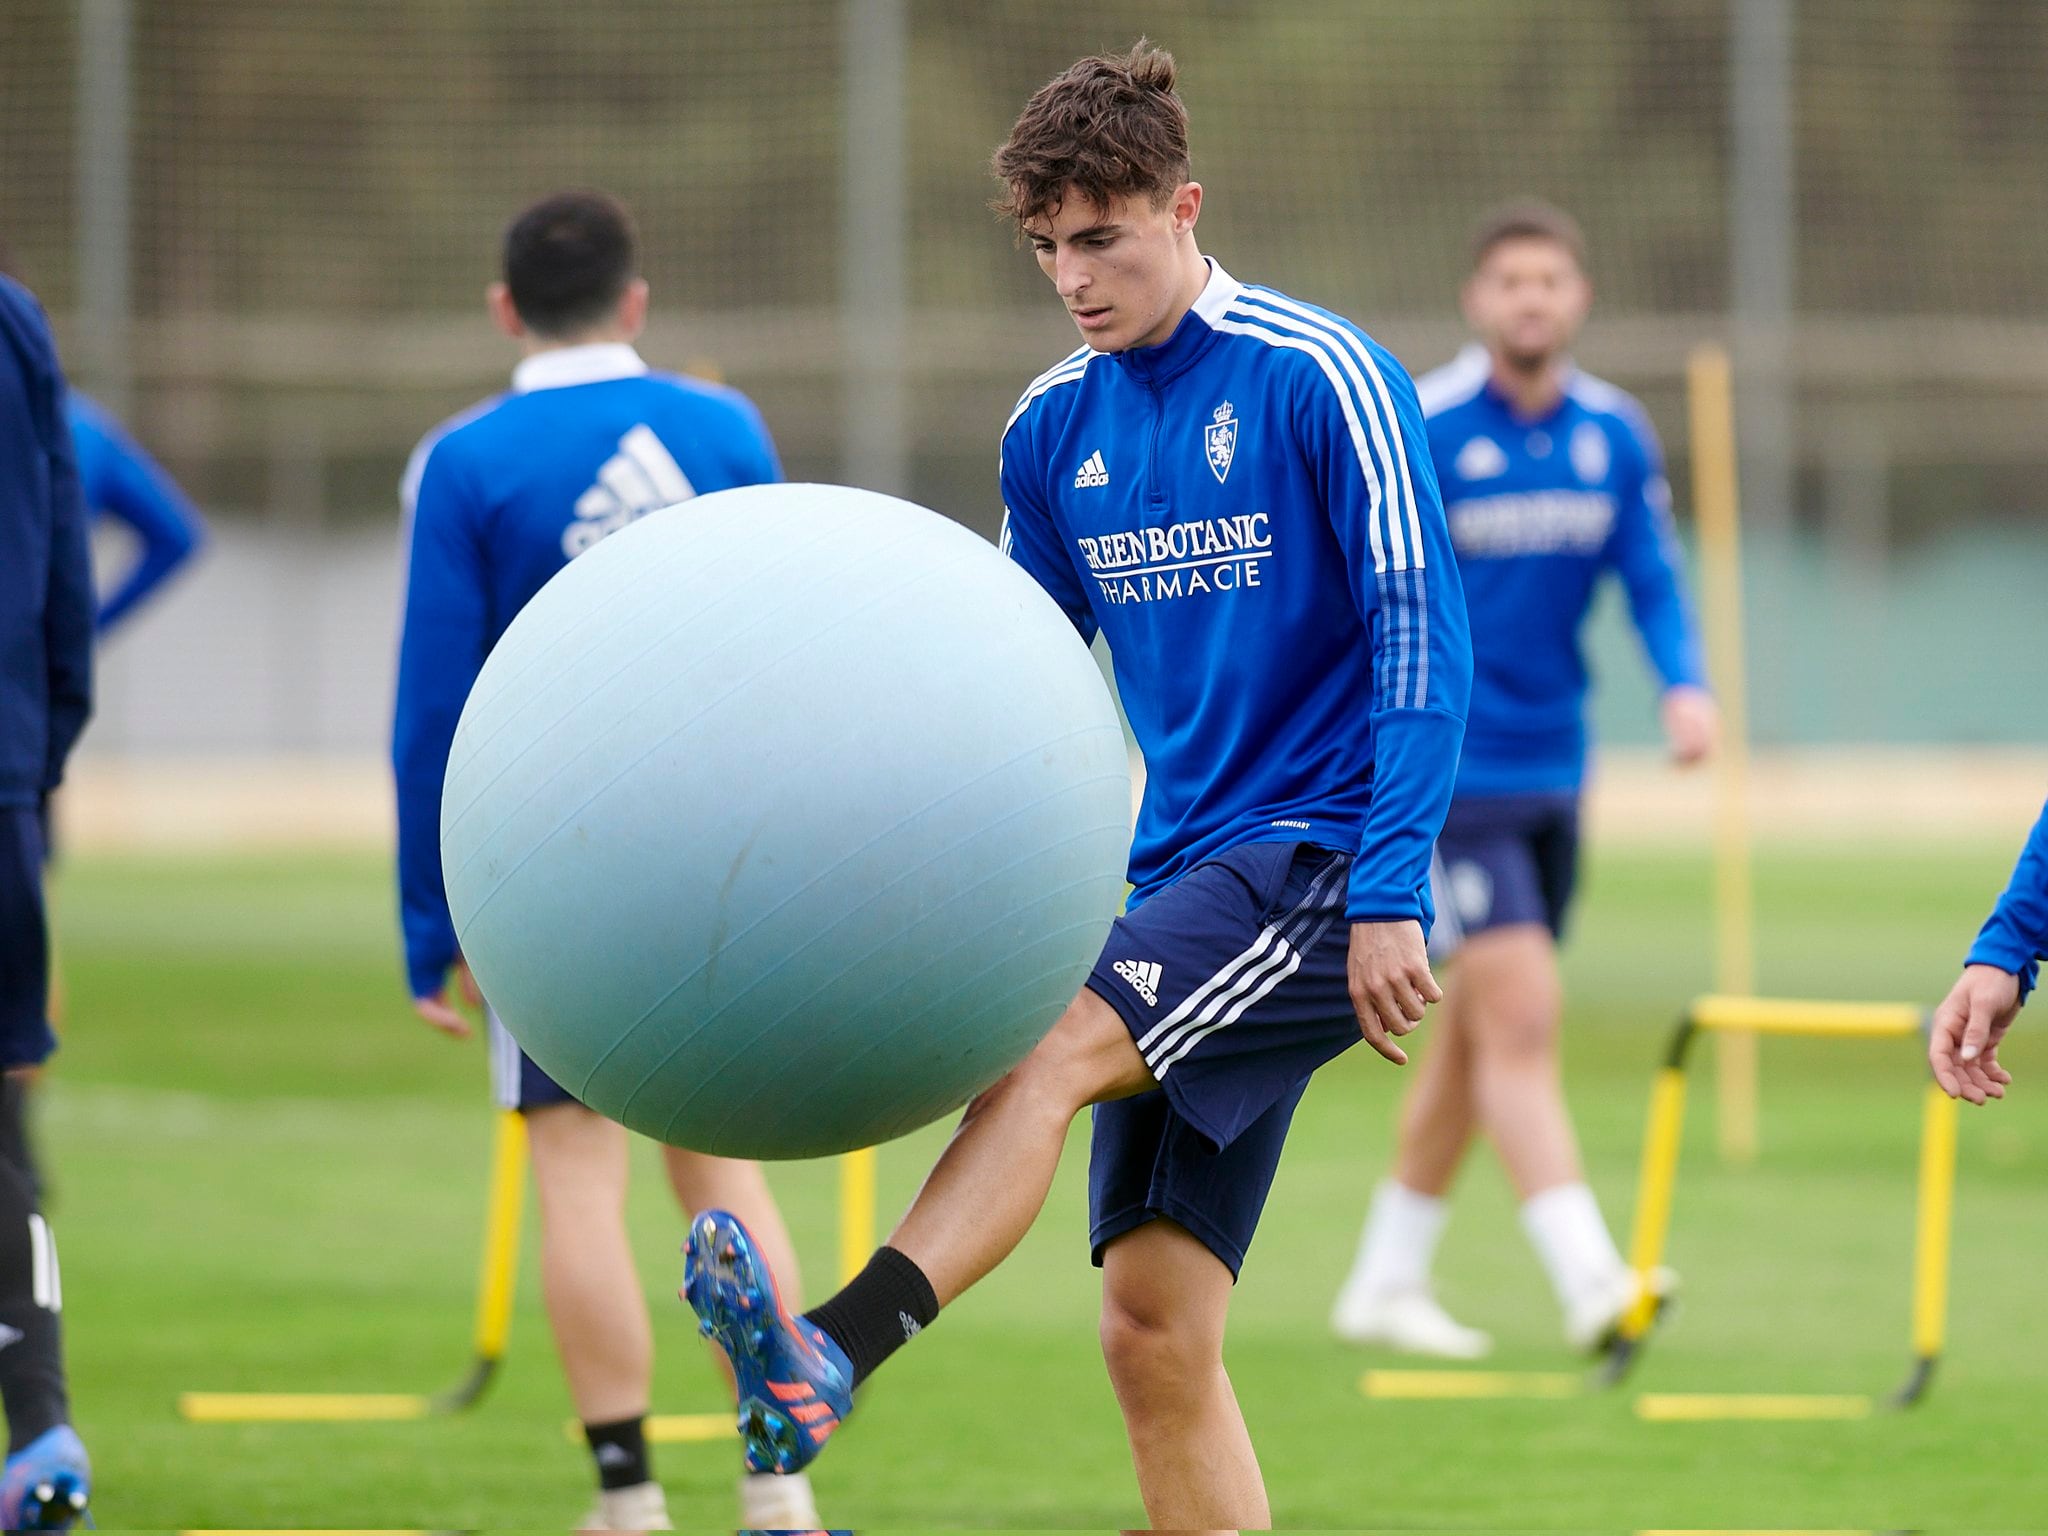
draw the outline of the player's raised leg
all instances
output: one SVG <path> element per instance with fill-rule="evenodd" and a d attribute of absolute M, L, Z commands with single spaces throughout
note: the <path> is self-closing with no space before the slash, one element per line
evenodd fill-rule
<path fill-rule="evenodd" d="M 802 1283 L 796 1252 L 760 1164 L 665 1147 L 664 1160 L 671 1186 L 686 1214 L 711 1210 L 730 1211 L 744 1222 L 791 1305 L 797 1305 Z M 783 1476 L 743 1469 L 739 1490 L 741 1524 L 744 1528 L 762 1530 L 816 1529 L 821 1525 L 809 1479 L 802 1474 Z M 733 1370 L 722 1349 L 709 1350 L 730 1386 L 736 1384 Z"/>
<path fill-rule="evenodd" d="M 684 1297 L 733 1362 L 750 1467 L 788 1473 L 807 1465 L 850 1409 L 854 1387 L 1014 1249 L 1043 1206 L 1074 1116 L 1089 1103 L 1142 1091 L 1154 1082 L 1122 1019 L 1101 997 L 1084 990 L 1024 1062 L 969 1105 L 957 1130 L 890 1240 L 843 1290 L 802 1318 L 792 1317 L 759 1240 L 729 1212 L 711 1212 L 694 1220 L 686 1253 Z"/>
<path fill-rule="evenodd" d="M 1101 1345 L 1123 1416 L 1147 1517 L 1155 1529 L 1266 1529 L 1272 1518 L 1258 1462 L 1222 1358 L 1225 1323 L 1236 1276 L 1205 1244 L 1171 1220 L 1146 1223 L 1110 1243 L 1105 1252 Z"/>

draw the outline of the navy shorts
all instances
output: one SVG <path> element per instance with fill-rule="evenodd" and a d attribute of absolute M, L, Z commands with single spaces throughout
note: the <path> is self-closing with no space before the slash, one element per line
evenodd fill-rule
<path fill-rule="evenodd" d="M 1432 936 L 1432 953 L 1448 956 L 1457 941 L 1446 941 L 1446 929 L 1463 938 L 1492 928 L 1518 924 L 1542 924 L 1554 938 L 1561 938 L 1576 885 L 1580 836 L 1578 796 L 1572 792 L 1546 792 L 1453 799 L 1437 844 L 1433 897 L 1440 917 Z"/>
<path fill-rule="evenodd" d="M 0 807 L 0 1069 L 32 1065 L 45 1061 L 57 1044 L 48 1019 L 49 962 L 47 921 L 43 887 L 44 845 L 40 813 L 33 807 Z"/>
<path fill-rule="evenodd" d="M 1097 1264 L 1112 1240 L 1154 1219 L 1167 1218 L 1187 1229 L 1235 1273 L 1240 1270 L 1276 1171 L 1291 1117 L 1313 1071 L 1361 1038 L 1347 989 L 1349 926 L 1344 917 L 1351 860 L 1345 853 L 1304 843 L 1256 843 L 1234 848 L 1198 865 L 1116 922 L 1087 986 L 1116 1008 L 1161 1087 L 1131 1098 L 1095 1106 L 1090 1178 L 1091 1242 Z"/>
<path fill-rule="evenodd" d="M 525 1054 L 494 1011 L 486 1009 L 486 1024 L 494 1099 L 498 1107 L 524 1113 L 558 1104 L 579 1102 L 573 1095 L 550 1077 Z"/>

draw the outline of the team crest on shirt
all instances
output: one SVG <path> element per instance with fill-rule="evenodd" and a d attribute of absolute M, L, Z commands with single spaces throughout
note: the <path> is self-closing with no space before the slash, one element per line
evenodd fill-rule
<path fill-rule="evenodd" d="M 1227 400 L 1214 409 L 1211 423 L 1204 427 L 1205 459 L 1219 484 L 1225 482 L 1233 460 L 1238 434 L 1239 421 L 1235 418 L 1233 404 Z"/>

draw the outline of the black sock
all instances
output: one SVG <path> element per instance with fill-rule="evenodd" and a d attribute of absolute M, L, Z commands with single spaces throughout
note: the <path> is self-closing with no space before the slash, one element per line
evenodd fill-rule
<path fill-rule="evenodd" d="M 879 1248 L 862 1271 L 827 1302 L 804 1315 L 840 1345 L 853 1365 L 855 1386 L 864 1380 L 893 1352 L 937 1318 L 940 1308 L 933 1288 L 921 1269 L 903 1253 L 886 1246 Z"/>
<path fill-rule="evenodd" d="M 645 1438 L 643 1416 L 610 1423 L 583 1425 L 597 1467 L 601 1489 L 608 1490 L 634 1486 L 652 1480 Z"/>
<path fill-rule="evenodd" d="M 0 1101 L 0 1395 L 8 1424 L 10 1454 L 70 1418 L 61 1349 L 61 1293 L 54 1241 L 38 1209 L 33 1172 L 27 1164 L 27 1144 L 19 1094 L 10 1090 Z"/>

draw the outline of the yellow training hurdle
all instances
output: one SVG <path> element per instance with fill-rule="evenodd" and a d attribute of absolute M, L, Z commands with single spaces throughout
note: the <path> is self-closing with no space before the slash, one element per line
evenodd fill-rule
<path fill-rule="evenodd" d="M 1925 1013 L 1915 1005 L 1824 1002 L 1710 995 L 1697 999 L 1681 1019 L 1653 1085 L 1645 1131 L 1630 1256 L 1631 1265 L 1646 1279 L 1663 1259 L 1675 1191 L 1685 1107 L 1687 1055 L 1695 1038 L 1702 1032 L 1840 1039 L 1912 1038 L 1923 1032 Z M 1920 1400 L 1930 1385 L 1944 1342 L 1956 1153 L 1956 1104 L 1931 1081 L 1924 1091 L 1914 1253 L 1910 1375 L 1886 1402 L 1904 1408 Z M 1875 1406 L 1870 1398 L 1667 1394 L 1643 1396 L 1636 1407 L 1640 1417 L 1658 1422 L 1692 1422 L 1717 1419 L 1834 1419 L 1864 1417 Z M 1625 1321 L 1605 1374 L 1606 1384 L 1618 1383 L 1637 1357 L 1655 1319 L 1655 1301 L 1645 1285 L 1643 1299 Z"/>
<path fill-rule="evenodd" d="M 184 1421 L 199 1423 L 323 1423 L 415 1420 L 467 1410 L 481 1400 L 501 1362 L 510 1330 L 518 1274 L 528 1161 L 525 1121 L 516 1110 L 501 1110 L 496 1117 L 470 1368 L 455 1386 L 439 1394 L 183 1392 L 177 1408 Z M 859 1271 L 874 1246 L 876 1158 L 872 1147 L 841 1158 L 839 1260 L 843 1279 Z M 731 1415 L 656 1415 L 648 1419 L 648 1439 L 660 1442 L 691 1442 L 730 1437 L 734 1432 Z"/>

